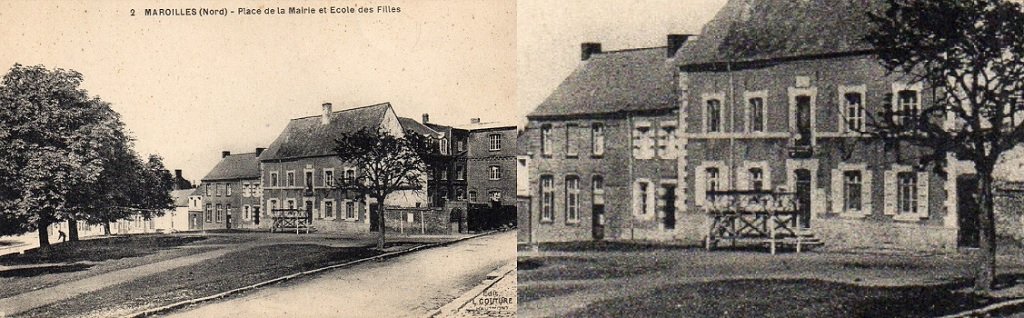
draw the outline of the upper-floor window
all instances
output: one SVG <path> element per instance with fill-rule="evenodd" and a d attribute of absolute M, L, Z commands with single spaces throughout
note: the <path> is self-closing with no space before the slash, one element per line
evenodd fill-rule
<path fill-rule="evenodd" d="M 918 91 L 906 89 L 898 91 L 897 96 L 897 101 L 896 110 L 899 114 L 900 123 L 905 127 L 909 128 L 914 127 L 916 118 L 919 113 L 920 109 Z"/>
<path fill-rule="evenodd" d="M 478 197 L 478 193 L 476 191 L 470 190 L 472 191 L 468 191 L 468 198 L 470 202 L 477 202 Z"/>
<path fill-rule="evenodd" d="M 575 176 L 567 176 L 565 181 L 566 199 L 566 223 L 572 223 L 579 222 L 579 177 Z"/>
<path fill-rule="evenodd" d="M 345 170 L 344 175 L 346 182 L 352 182 L 356 179 L 355 170 L 351 168 Z"/>
<path fill-rule="evenodd" d="M 633 143 L 633 154 L 635 159 L 648 159 L 653 158 L 655 151 L 655 143 L 651 125 L 649 122 L 643 121 L 634 122 Z"/>
<path fill-rule="evenodd" d="M 448 180 L 448 177 L 450 172 L 450 168 L 448 166 L 444 166 L 440 168 L 441 173 L 440 178 L 440 180 Z"/>
<path fill-rule="evenodd" d="M 279 183 L 278 172 L 270 172 L 270 186 L 275 187 L 279 186 Z"/>
<path fill-rule="evenodd" d="M 705 188 L 707 192 L 711 192 L 718 191 L 720 186 L 721 180 L 719 180 L 720 174 L 720 170 L 716 167 L 709 167 L 705 169 L 705 176 L 706 188 Z"/>
<path fill-rule="evenodd" d="M 456 171 L 456 180 L 465 180 L 465 169 L 463 166 L 459 165 L 455 167 Z"/>
<path fill-rule="evenodd" d="M 325 186 L 329 187 L 333 187 L 335 183 L 334 173 L 333 169 L 324 169 L 324 182 Z"/>
<path fill-rule="evenodd" d="M 206 184 L 205 187 L 205 195 L 208 196 L 212 196 L 212 193 L 211 184 Z"/>
<path fill-rule="evenodd" d="M 295 186 L 295 175 L 294 171 L 290 171 L 286 172 L 286 186 Z"/>
<path fill-rule="evenodd" d="M 541 221 L 552 221 L 554 213 L 554 176 L 546 175 L 540 177 L 541 205 Z"/>
<path fill-rule="evenodd" d="M 500 180 L 502 177 L 502 172 L 501 167 L 496 165 L 493 165 L 489 167 L 489 179 L 492 180 Z"/>
<path fill-rule="evenodd" d="M 231 184 L 224 184 L 226 195 L 230 197 L 232 194 L 232 189 Z"/>
<path fill-rule="evenodd" d="M 676 127 L 674 122 L 662 122 L 660 126 L 657 149 L 658 147 L 658 156 L 663 159 L 674 159 L 677 153 L 676 134 Z"/>
<path fill-rule="evenodd" d="M 305 188 L 309 189 L 313 189 L 314 183 L 313 177 L 314 175 L 313 171 L 308 170 L 304 172 L 304 176 Z"/>
<path fill-rule="evenodd" d="M 749 174 L 750 186 L 750 190 L 764 190 L 764 173 L 762 169 L 755 167 L 748 170 Z"/>
<path fill-rule="evenodd" d="M 600 123 L 594 123 L 591 130 L 592 148 L 592 154 L 595 156 L 599 156 L 603 155 L 605 146 L 605 133 L 604 124 Z"/>
<path fill-rule="evenodd" d="M 222 196 L 223 194 L 224 188 L 224 184 L 216 184 L 216 196 Z"/>
<path fill-rule="evenodd" d="M 488 136 L 489 144 L 489 150 L 492 151 L 500 151 L 502 148 L 502 135 L 500 134 L 491 134 Z"/>
<path fill-rule="evenodd" d="M 864 116 L 863 95 L 859 92 L 850 92 L 845 94 L 843 99 L 844 103 L 844 115 L 846 119 L 846 131 L 851 132 L 864 132 Z"/>
<path fill-rule="evenodd" d="M 565 136 L 566 140 L 566 157 L 574 157 L 578 155 L 578 151 L 577 146 L 578 146 L 578 142 L 573 134 L 578 128 L 577 124 L 566 124 Z"/>
<path fill-rule="evenodd" d="M 764 99 L 760 97 L 756 97 L 748 99 L 749 106 L 750 124 L 749 122 L 750 132 L 765 132 L 765 110 Z"/>
<path fill-rule="evenodd" d="M 457 151 L 461 152 L 465 151 L 465 141 L 461 139 L 460 139 L 456 141 L 457 149 Z"/>
<path fill-rule="evenodd" d="M 541 128 L 540 141 L 541 145 L 541 151 L 542 155 L 549 156 L 553 154 L 551 135 L 552 131 L 552 128 L 550 124 L 544 124 Z"/>
<path fill-rule="evenodd" d="M 602 205 L 605 203 L 604 200 L 605 193 L 604 186 L 604 181 L 602 176 L 596 175 L 592 177 L 592 192 L 593 198 L 592 203 L 595 205 Z"/>
<path fill-rule="evenodd" d="M 721 107 L 721 101 L 717 99 L 709 99 L 706 103 L 706 132 L 722 132 L 721 121 L 722 110 Z"/>
<path fill-rule="evenodd" d="M 448 139 L 444 138 L 441 138 L 439 144 L 440 150 L 439 148 L 440 153 L 444 155 L 448 155 L 449 153 L 449 144 Z"/>

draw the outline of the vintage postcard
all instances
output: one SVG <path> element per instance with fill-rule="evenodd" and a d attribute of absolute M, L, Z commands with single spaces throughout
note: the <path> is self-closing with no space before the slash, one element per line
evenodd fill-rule
<path fill-rule="evenodd" d="M 285 317 L 510 317 L 516 315 L 515 204 L 517 138 L 525 115 L 516 107 L 516 4 L 510 1 L 228 1 L 15 1 L 0 3 L 0 184 L 0 317 Z"/>

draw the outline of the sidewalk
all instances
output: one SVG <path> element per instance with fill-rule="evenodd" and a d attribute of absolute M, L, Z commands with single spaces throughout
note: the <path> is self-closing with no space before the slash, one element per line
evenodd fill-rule
<path fill-rule="evenodd" d="M 434 316 L 440 318 L 450 317 L 469 318 L 498 317 L 515 317 L 517 313 L 517 279 L 516 266 L 512 264 L 504 267 L 496 272 L 505 272 L 494 280 L 485 280 L 481 285 L 481 289 L 474 288 L 461 297 L 441 308 L 438 315 Z"/>

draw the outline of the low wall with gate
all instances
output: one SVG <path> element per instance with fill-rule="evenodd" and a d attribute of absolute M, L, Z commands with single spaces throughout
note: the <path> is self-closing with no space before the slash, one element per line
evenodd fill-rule
<path fill-rule="evenodd" d="M 449 221 L 450 216 L 447 210 L 443 208 L 437 208 L 415 207 L 411 208 L 405 207 L 387 207 L 385 214 L 385 222 L 388 232 L 393 233 L 416 235 L 426 234 L 443 235 L 451 234 L 458 231 L 457 227 L 453 232 Z"/>

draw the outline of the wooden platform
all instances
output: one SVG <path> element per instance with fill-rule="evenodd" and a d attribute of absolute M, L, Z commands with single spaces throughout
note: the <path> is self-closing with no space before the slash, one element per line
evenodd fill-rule
<path fill-rule="evenodd" d="M 296 235 L 303 231 L 307 234 L 310 232 L 311 226 L 309 218 L 304 211 L 297 209 L 273 209 L 270 216 L 272 220 L 271 232 L 282 232 L 286 230 L 290 230 L 294 228 Z"/>
<path fill-rule="evenodd" d="M 768 245 L 771 253 L 775 254 L 779 246 L 784 245 L 795 246 L 798 253 L 808 246 L 822 245 L 821 241 L 816 238 L 811 230 L 801 223 L 801 206 L 794 193 L 763 191 L 714 191 L 708 193 L 707 201 L 704 206 L 708 231 L 705 243 L 706 250 L 714 249 L 720 241 L 729 240 L 733 246 L 738 241 L 749 241 L 760 242 Z"/>

